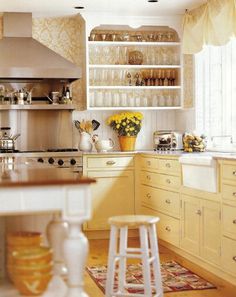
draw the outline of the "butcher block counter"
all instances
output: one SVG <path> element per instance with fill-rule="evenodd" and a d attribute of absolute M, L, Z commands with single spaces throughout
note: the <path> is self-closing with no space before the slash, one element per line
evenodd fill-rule
<path fill-rule="evenodd" d="M 56 233 L 57 231 L 52 235 L 51 242 L 58 245 L 59 244 L 63 245 L 64 253 L 64 258 L 68 272 L 68 279 L 66 283 L 62 280 L 60 271 L 61 263 L 54 262 L 54 276 L 48 287 L 45 296 L 56 297 L 66 297 L 70 296 L 83 297 L 85 293 L 83 290 L 83 272 L 88 251 L 88 244 L 87 239 L 81 230 L 81 225 L 86 221 L 90 219 L 91 213 L 91 203 L 90 184 L 95 182 L 95 179 L 82 177 L 66 169 L 50 168 L 32 164 L 28 164 L 22 159 L 17 159 L 12 163 L 2 162 L 0 166 L 0 216 L 46 213 L 50 212 L 62 216 L 62 219 L 68 223 L 68 232 L 64 242 L 57 242 L 61 235 Z M 10 285 L 1 280 L 0 287 L 0 296 L 6 296 L 13 297 L 20 296 L 18 292 Z M 4 257 L 2 254 L 0 265 L 1 278 L 4 278 L 4 270 L 5 266 Z M 52 245 L 53 250 L 58 248 Z M 2 230 L 5 226 L 0 226 Z M 0 242 L 4 242 L 3 237 Z M 1 248 L 4 250 L 3 243 Z"/>

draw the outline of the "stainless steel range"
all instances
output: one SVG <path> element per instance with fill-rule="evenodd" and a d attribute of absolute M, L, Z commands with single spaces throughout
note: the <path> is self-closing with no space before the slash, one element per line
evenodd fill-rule
<path fill-rule="evenodd" d="M 41 166 L 53 166 L 59 168 L 66 168 L 73 171 L 73 172 L 82 174 L 83 169 L 82 158 L 82 153 L 76 149 L 70 148 L 63 148 L 59 149 L 50 149 L 43 151 L 16 151 L 9 153 L 10 152 L 0 154 L 0 158 L 9 158 L 22 157 L 32 163 L 37 163 Z"/>

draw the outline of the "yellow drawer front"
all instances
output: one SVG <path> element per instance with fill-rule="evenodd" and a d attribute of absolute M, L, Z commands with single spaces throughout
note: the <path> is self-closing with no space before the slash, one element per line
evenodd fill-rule
<path fill-rule="evenodd" d="M 236 182 L 236 165 L 223 165 L 222 170 L 222 175 L 223 179 L 228 179 L 232 180 Z"/>
<path fill-rule="evenodd" d="M 223 205 L 223 231 L 224 235 L 228 236 L 236 240 L 236 207 L 228 206 L 227 205 Z"/>
<path fill-rule="evenodd" d="M 142 207 L 142 214 L 150 215 L 159 217 L 160 221 L 157 223 L 158 237 L 159 238 L 174 245 L 178 247 L 179 246 L 180 230 L 180 224 L 179 220 L 169 216 L 160 213 L 148 208 L 144 207 Z"/>
<path fill-rule="evenodd" d="M 159 174 L 158 180 L 158 184 L 162 186 L 171 187 L 169 188 L 174 188 L 178 189 L 180 187 L 181 183 L 180 177 L 174 176 L 165 175 Z"/>
<path fill-rule="evenodd" d="M 224 200 L 227 200 L 232 201 L 235 206 L 236 206 L 236 184 L 235 186 L 224 184 L 222 186 L 222 196 Z"/>
<path fill-rule="evenodd" d="M 153 169 L 157 170 L 158 166 L 158 159 L 152 158 L 146 158 L 142 157 L 141 160 L 141 167 L 147 169 Z"/>
<path fill-rule="evenodd" d="M 162 186 L 170 188 L 177 189 L 180 187 L 181 183 L 180 177 L 176 176 L 170 176 L 168 175 L 155 173 L 146 171 L 142 171 L 141 174 L 141 183 L 153 186 Z"/>
<path fill-rule="evenodd" d="M 180 164 L 178 160 L 173 160 L 159 159 L 158 162 L 158 169 L 164 171 L 168 172 L 170 174 L 180 174 L 181 170 L 181 168 Z"/>
<path fill-rule="evenodd" d="M 98 157 L 98 156 L 95 158 L 88 158 L 87 161 L 87 167 L 91 169 L 92 168 L 104 168 L 108 169 L 124 167 L 130 167 L 134 166 L 134 162 L 133 157 Z"/>
<path fill-rule="evenodd" d="M 223 237 L 222 242 L 222 265 L 226 271 L 227 271 L 235 275 L 236 277 L 236 241 L 225 237 Z"/>
<path fill-rule="evenodd" d="M 143 185 L 141 187 L 141 196 L 142 204 L 144 204 L 158 211 L 165 212 L 176 217 L 179 217 L 180 211 L 180 204 L 179 193 L 172 192 L 147 186 Z"/>

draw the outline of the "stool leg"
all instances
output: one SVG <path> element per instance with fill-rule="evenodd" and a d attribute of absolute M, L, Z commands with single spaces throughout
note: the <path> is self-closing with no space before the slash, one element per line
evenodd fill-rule
<path fill-rule="evenodd" d="M 105 296 L 108 297 L 112 297 L 114 288 L 115 267 L 115 258 L 117 251 L 117 227 L 115 226 L 111 226 L 110 237 L 109 248 L 108 261 L 107 278 L 106 283 Z"/>
<path fill-rule="evenodd" d="M 120 240 L 119 249 L 119 253 L 121 256 L 119 263 L 119 276 L 118 291 L 122 293 L 126 292 L 125 291 L 126 275 L 126 258 L 124 255 L 126 254 L 127 246 L 128 228 L 126 227 L 121 227 L 120 230 Z"/>
<path fill-rule="evenodd" d="M 144 284 L 144 293 L 145 297 L 152 297 L 151 278 L 150 270 L 149 255 L 148 233 L 147 231 L 148 231 L 146 226 L 140 226 L 139 228 L 140 236 L 140 240 L 142 259 L 142 265 Z"/>
<path fill-rule="evenodd" d="M 159 255 L 159 251 L 157 243 L 156 230 L 156 225 L 154 224 L 148 228 L 149 230 L 150 245 L 151 251 L 151 256 L 155 258 L 153 262 L 153 270 L 155 283 L 156 295 L 154 296 L 159 297 L 163 297 L 163 292 L 161 274 L 160 264 Z"/>

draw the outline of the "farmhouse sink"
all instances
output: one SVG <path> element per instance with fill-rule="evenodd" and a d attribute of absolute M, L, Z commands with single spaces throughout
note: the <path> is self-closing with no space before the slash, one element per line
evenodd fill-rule
<path fill-rule="evenodd" d="M 179 160 L 182 166 L 183 184 L 184 186 L 204 191 L 216 193 L 217 191 L 217 171 L 216 160 L 212 156 L 208 155 L 202 155 L 198 154 L 200 155 L 196 155 L 180 156 Z"/>

